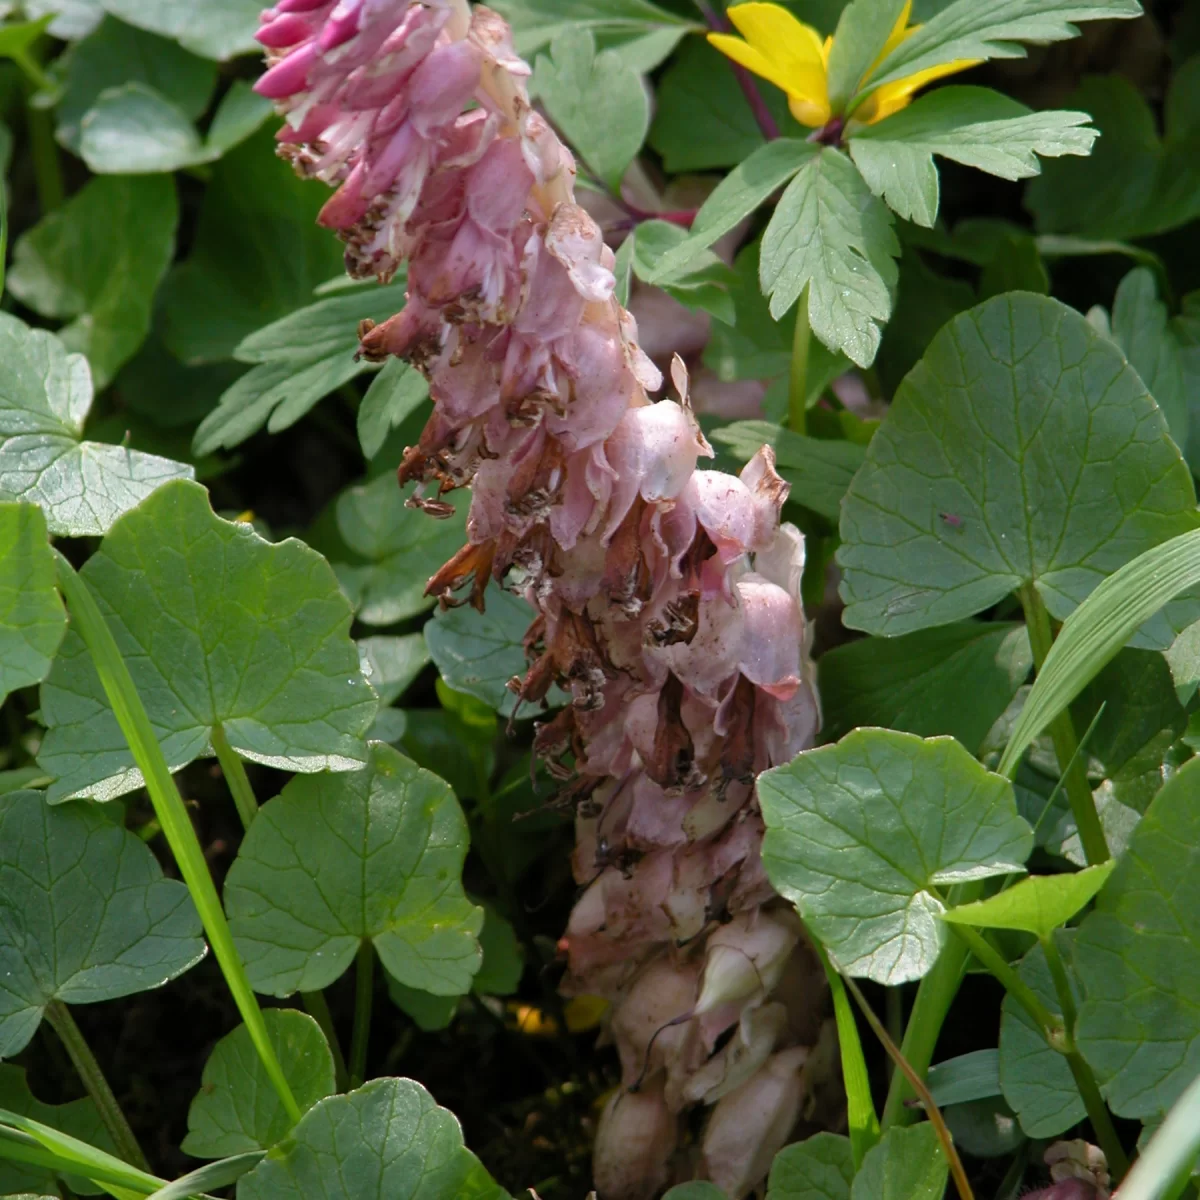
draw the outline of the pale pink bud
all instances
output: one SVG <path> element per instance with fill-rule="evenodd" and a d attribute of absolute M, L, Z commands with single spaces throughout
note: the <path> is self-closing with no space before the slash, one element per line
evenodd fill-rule
<path fill-rule="evenodd" d="M 678 1119 L 668 1110 L 661 1086 L 633 1093 L 620 1088 L 608 1101 L 599 1122 L 593 1156 L 593 1177 L 599 1200 L 650 1200 L 667 1182 L 670 1159 L 678 1143 Z"/>
<path fill-rule="evenodd" d="M 786 1143 L 798 1119 L 804 1088 L 801 1072 L 808 1054 L 805 1048 L 795 1048 L 775 1054 L 752 1078 L 719 1101 L 710 1116 L 703 1140 L 702 1153 L 705 1175 L 733 1200 L 741 1200 L 765 1177 L 776 1154 Z"/>
<path fill-rule="evenodd" d="M 790 910 L 780 909 L 770 913 L 752 912 L 740 915 L 710 935 L 700 993 L 693 1011 L 698 1015 L 713 1011 L 723 1005 L 767 996 L 778 981 L 792 951 L 800 937 L 799 921 Z"/>

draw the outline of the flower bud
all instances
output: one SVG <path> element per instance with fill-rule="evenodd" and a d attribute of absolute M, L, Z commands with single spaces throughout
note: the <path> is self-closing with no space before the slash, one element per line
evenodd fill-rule
<path fill-rule="evenodd" d="M 593 1158 L 593 1177 L 599 1200 L 649 1200 L 667 1183 L 669 1164 L 678 1142 L 678 1119 L 668 1110 L 661 1086 L 633 1093 L 621 1088 L 608 1101 L 599 1122 Z"/>
<path fill-rule="evenodd" d="M 799 941 L 799 922 L 791 910 L 781 909 L 768 914 L 752 911 L 738 916 L 711 936 L 699 995 L 694 1010 L 696 1016 L 711 1012 L 723 1005 L 765 998 L 777 983 L 793 949 Z"/>
<path fill-rule="evenodd" d="M 719 1101 L 712 1113 L 703 1139 L 702 1158 L 706 1177 L 722 1189 L 731 1200 L 741 1200 L 765 1177 L 776 1154 L 786 1143 L 799 1115 L 803 1091 L 802 1068 L 809 1052 L 803 1048 L 795 1048 L 777 1053 L 749 1080 Z"/>

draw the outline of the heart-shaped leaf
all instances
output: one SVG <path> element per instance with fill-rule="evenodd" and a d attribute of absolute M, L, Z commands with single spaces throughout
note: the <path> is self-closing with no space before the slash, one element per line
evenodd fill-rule
<path fill-rule="evenodd" d="M 339 567 L 339 575 L 355 603 L 360 621 L 375 626 L 391 625 L 430 609 L 436 601 L 424 593 L 430 578 L 465 542 L 465 500 L 451 517 L 434 519 L 418 509 L 407 507 L 405 501 L 412 489 L 398 490 L 394 476 L 389 473 L 365 484 L 345 490 L 337 502 L 338 529 L 348 546 L 371 565 Z"/>
<path fill-rule="evenodd" d="M 452 1113 L 437 1106 L 427 1091 L 413 1080 L 377 1079 L 352 1093 L 324 1099 L 306 1114 L 286 1143 L 238 1182 L 238 1200 L 348 1200 L 511 1200 L 463 1144 L 461 1128 Z"/>
<path fill-rule="evenodd" d="M 44 515 L 38 506 L 0 503 L 0 704 L 9 692 L 40 682 L 45 677 L 66 630 L 66 617 L 56 587 L 54 557 L 49 545 Z"/>
<path fill-rule="evenodd" d="M 187 1112 L 189 1131 L 180 1148 L 196 1158 L 219 1158 L 273 1147 L 294 1127 L 264 1069 L 244 1024 L 217 1042 L 205 1065 L 200 1089 Z M 263 1013 L 268 1033 L 293 1094 L 302 1112 L 336 1091 L 332 1053 L 318 1024 L 305 1013 L 288 1009 L 269 1009 Z"/>
<path fill-rule="evenodd" d="M 280 795 L 263 807 L 246 837 L 225 884 L 225 901 L 234 935 L 255 990 L 278 996 L 323 988 L 346 971 L 364 940 L 372 940 L 386 969 L 403 984 L 439 995 L 465 995 L 482 960 L 478 940 L 484 913 L 469 902 L 462 889 L 461 872 L 469 841 L 465 818 L 449 786 L 382 743 L 372 743 L 367 769 L 352 774 L 295 778 Z"/>
<path fill-rule="evenodd" d="M 1018 1117 L 1022 1129 L 1028 1137 L 1053 1137 L 1067 1130 L 1084 1118 L 1086 1110 L 1065 1057 L 1048 1045 L 1044 1033 L 1020 1004 L 1008 993 L 1003 1002 L 999 1043 L 1001 1088 L 1004 1098 Z M 1051 1012 L 1058 1012 L 1061 1007 L 1043 949 L 1036 945 L 1024 958 L 1018 969 L 1020 977 Z M 1079 998 L 1074 979 L 1070 979 L 1077 1003 Z"/>
<path fill-rule="evenodd" d="M 1084 994 L 1077 1030 L 1078 1046 L 1097 1074 L 1110 1106 L 1117 1115 L 1146 1119 L 1167 1111 L 1200 1070 L 1200 1012 L 1195 1005 L 1200 989 L 1200 760 L 1193 759 L 1166 783 L 1135 830 L 1128 849 L 1097 901 L 1096 910 L 1083 921 L 1076 938 L 1075 963 Z"/>
<path fill-rule="evenodd" d="M 801 1142 L 784 1148 L 776 1157 L 772 1165 L 768 1185 L 767 1200 L 849 1200 L 855 1167 L 850 1139 L 829 1133 L 819 1133 Z"/>
<path fill-rule="evenodd" d="M 0 1004 L 0 1057 L 9 1057 L 22 1050 L 35 1033 L 49 1002 L 93 1003 L 158 987 L 187 970 L 204 956 L 200 920 L 183 883 L 165 879 L 155 857 L 143 843 L 94 806 L 78 803 L 52 807 L 39 792 L 18 792 L 0 799 Z"/>
<path fill-rule="evenodd" d="M 296 540 L 268 544 L 248 523 L 222 521 L 212 511 L 203 487 L 181 482 L 166 486 L 117 525 L 81 571 L 111 626 L 173 770 L 208 752 L 212 730 L 219 723 L 233 748 L 245 758 L 294 771 L 353 770 L 366 758 L 362 738 L 377 710 L 377 699 L 362 675 L 357 648 L 348 635 L 352 616 L 331 569 L 318 554 Z M 109 799 L 140 786 L 142 782 L 90 658 L 77 634 L 71 631 L 42 690 L 42 711 L 48 728 L 38 761 L 57 778 L 50 791 L 51 800 L 78 795 Z"/>
<path fill-rule="evenodd" d="M 93 386 L 87 362 L 82 355 L 68 353 L 62 342 L 49 333 L 33 330 L 14 318 L 0 313 L 0 500 L 24 500 L 42 506 L 50 533 L 69 536 L 97 536 L 105 533 L 117 519 L 168 480 L 192 477 L 193 467 L 127 448 L 82 440 L 83 426 L 93 401 Z"/>
<path fill-rule="evenodd" d="M 837 744 L 802 753 L 791 763 L 762 774 L 757 787 L 767 829 L 762 862 L 776 890 L 797 905 L 802 917 L 846 973 L 893 985 L 921 977 L 931 968 L 948 934 L 939 918 L 945 910 L 944 889 L 954 884 L 1019 871 L 1032 848 L 1031 827 L 1018 815 L 1011 783 L 981 767 L 953 738 L 924 739 L 891 730 L 855 730 Z"/>
<path fill-rule="evenodd" d="M 1149 547 L 1196 526 L 1192 479 L 1154 401 L 1118 349 L 1077 313 L 1055 300 L 1024 292 L 997 297 L 953 319 L 936 337 L 900 387 L 842 506 L 840 554 L 846 625 L 888 636 L 947 623 L 984 611 L 1024 584 L 1034 584 L 1052 615 L 1062 620 L 1108 575 Z M 1174 637 L 1161 617 L 1145 631 L 1152 648 L 1165 648 Z"/>
<path fill-rule="evenodd" d="M 887 1130 L 880 1142 L 865 1155 L 851 1190 L 851 1200 L 941 1200 L 945 1192 L 948 1174 L 948 1166 L 932 1124 L 925 1122 L 909 1128 L 895 1126 Z"/>
<path fill-rule="evenodd" d="M 86 1098 L 59 1105 L 46 1104 L 36 1098 L 28 1086 L 25 1068 L 0 1063 L 0 1108 L 28 1117 L 109 1152 L 116 1150 L 93 1100 Z M 0 1192 L 53 1189 L 54 1200 L 59 1200 L 58 1178 L 55 1172 L 47 1168 L 0 1160 Z M 102 1189 L 87 1179 L 70 1176 L 69 1183 L 72 1191 L 82 1195 L 100 1194 Z"/>

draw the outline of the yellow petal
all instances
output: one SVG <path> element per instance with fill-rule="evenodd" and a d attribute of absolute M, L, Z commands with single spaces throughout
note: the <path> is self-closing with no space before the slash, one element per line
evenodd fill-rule
<path fill-rule="evenodd" d="M 919 89 L 936 80 L 969 69 L 983 60 L 954 60 L 954 61 L 925 69 L 912 75 L 877 88 L 855 111 L 853 115 L 856 120 L 869 124 L 882 120 L 907 106 Z"/>
<path fill-rule="evenodd" d="M 755 2 L 736 5 L 727 9 L 727 16 L 743 37 L 766 56 L 782 65 L 822 65 L 822 40 L 815 29 L 803 23 L 788 10 L 776 4 Z"/>
<path fill-rule="evenodd" d="M 827 100 L 823 103 L 813 99 L 791 96 L 789 100 L 789 110 L 798 123 L 810 128 L 820 128 L 827 124 L 831 117 L 831 108 Z"/>
<path fill-rule="evenodd" d="M 585 994 L 570 998 L 563 1009 L 567 1030 L 572 1033 L 581 1033 L 597 1027 L 601 1022 L 611 1006 L 610 1001 L 600 996 Z"/>

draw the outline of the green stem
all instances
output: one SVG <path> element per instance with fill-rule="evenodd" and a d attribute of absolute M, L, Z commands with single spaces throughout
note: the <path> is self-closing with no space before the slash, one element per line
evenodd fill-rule
<path fill-rule="evenodd" d="M 899 1051 L 922 1079 L 927 1075 L 942 1027 L 965 974 L 969 953 L 964 942 L 949 937 L 931 971 L 921 980 Z M 885 1132 L 892 1126 L 909 1124 L 918 1115 L 907 1103 L 916 1096 L 903 1073 L 898 1070 L 891 1079 L 882 1117 L 882 1128 Z M 983 898 L 983 883 L 970 883 L 953 888 L 951 895 L 953 903 L 960 904 Z"/>
<path fill-rule="evenodd" d="M 31 53 L 23 51 L 10 56 L 25 76 L 28 84 L 26 99 L 26 121 L 41 211 L 44 215 L 61 206 L 65 199 L 65 188 L 52 114 L 48 109 L 35 106 L 31 101 L 35 92 L 49 92 L 54 90 L 54 83 Z"/>
<path fill-rule="evenodd" d="M 47 1020 L 61 1041 L 94 1103 L 120 1157 L 137 1168 L 148 1172 L 149 1164 L 100 1066 L 68 1009 L 61 1001 L 53 1000 L 46 1006 L 45 1013 Z"/>
<path fill-rule="evenodd" d="M 847 1120 L 854 1164 L 857 1171 L 866 1153 L 880 1141 L 880 1126 L 872 1097 L 869 1078 L 854 1012 L 842 977 L 833 966 L 824 949 L 815 938 L 809 939 L 821 961 L 832 993 L 847 1104 Z"/>
<path fill-rule="evenodd" d="M 258 812 L 257 800 L 241 759 L 231 746 L 221 724 L 216 723 L 211 730 L 211 741 L 227 784 L 233 796 L 244 829 L 249 829 Z"/>
<path fill-rule="evenodd" d="M 301 998 L 307 1012 L 319 1025 L 331 1050 L 334 1062 L 336 1086 L 339 1092 L 349 1091 L 349 1078 L 346 1064 L 324 993 L 320 991 L 301 992 Z"/>
<path fill-rule="evenodd" d="M 1114 1175 L 1118 1181 L 1128 1172 L 1130 1164 L 1091 1069 L 1076 1047 L 1075 1032 L 1077 1013 L 1074 996 L 1064 963 L 1052 936 L 1040 940 L 1059 1001 L 1066 1021 L 1067 1037 L 1067 1061 L 1100 1146 Z"/>
<path fill-rule="evenodd" d="M 297 1123 L 302 1116 L 267 1032 L 263 1016 L 247 978 L 196 833 L 119 648 L 89 588 L 60 553 L 57 558 L 59 584 L 69 606 L 74 627 L 86 644 L 115 716 L 144 779 L 156 815 L 201 918 L 208 939 L 267 1074 L 289 1116 Z"/>
<path fill-rule="evenodd" d="M 795 433 L 805 435 L 807 424 L 808 368 L 811 334 L 809 312 L 809 289 L 806 284 L 797 302 L 789 380 L 789 405 L 788 426 Z"/>
<path fill-rule="evenodd" d="M 1016 972 L 977 930 L 969 926 L 953 924 L 952 928 L 967 946 L 973 955 L 1006 989 L 1041 1029 L 1054 1048 L 1061 1050 L 1066 1029 L 1063 1019 L 1050 1011 Z"/>
<path fill-rule="evenodd" d="M 375 959 L 373 943 L 365 939 L 360 945 L 356 962 L 356 998 L 351 1050 L 349 1083 L 351 1090 L 361 1087 L 365 1080 L 367 1054 L 372 1011 L 374 984 L 374 963 Z"/>
<path fill-rule="evenodd" d="M 1079 833 L 1088 865 L 1096 865 L 1109 860 L 1110 854 L 1083 762 L 1078 755 L 1078 740 L 1069 710 L 1065 710 L 1050 724 L 1050 732 L 1070 805 Z M 1053 636 L 1049 614 L 1033 584 L 1026 584 L 1019 592 L 1036 667 L 1040 672 L 1053 644 Z"/>

